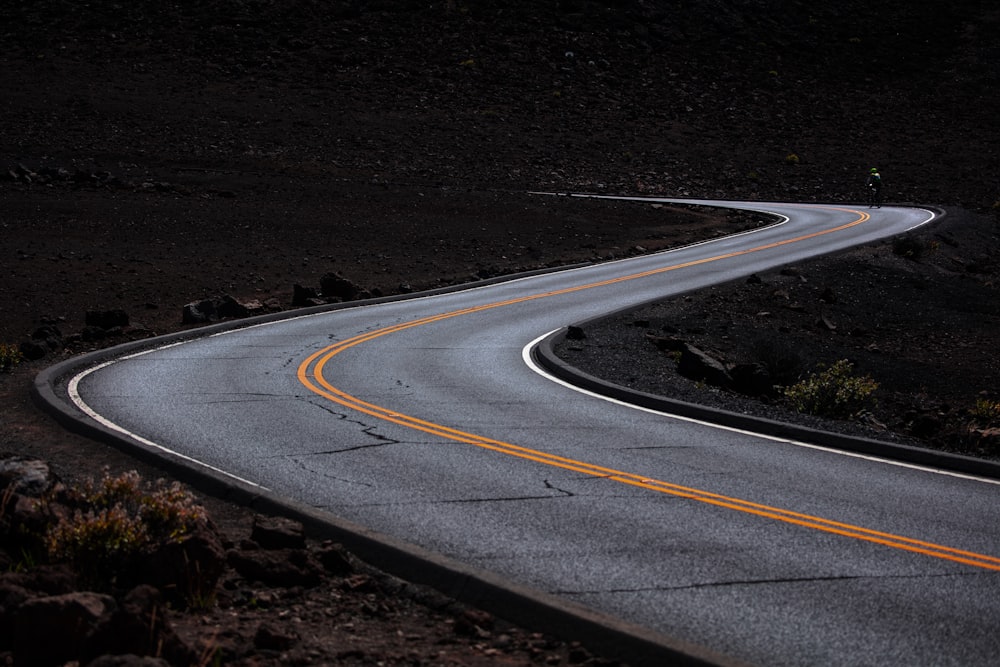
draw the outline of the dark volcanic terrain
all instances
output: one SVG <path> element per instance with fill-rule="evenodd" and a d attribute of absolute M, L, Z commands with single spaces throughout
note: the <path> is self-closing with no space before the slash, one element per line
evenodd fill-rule
<path fill-rule="evenodd" d="M 21 346 L 31 357 L 0 376 L 0 451 L 44 459 L 68 483 L 133 469 L 152 480 L 163 473 L 103 444 L 69 434 L 30 404 L 30 379 L 49 363 L 89 349 L 184 328 L 184 304 L 237 302 L 255 312 L 292 309 L 295 285 L 318 288 L 322 276 L 335 272 L 365 295 L 391 295 L 544 267 L 649 252 L 741 230 L 760 220 L 702 209 L 530 195 L 540 191 L 857 203 L 869 167 L 882 169 L 887 202 L 946 207 L 947 217 L 911 238 L 877 244 L 583 325 L 587 337 L 562 353 L 590 373 L 647 391 L 816 425 L 775 400 L 748 400 L 680 377 L 647 335 L 680 337 L 732 364 L 782 350 L 808 368 L 846 358 L 879 383 L 878 405 L 862 418 L 819 425 L 979 456 L 996 457 L 999 424 L 982 417 L 1000 399 L 998 270 L 1000 11 L 984 3 L 838 2 L 821 6 L 801 0 L 462 2 L 249 1 L 88 3 L 43 0 L 4 7 L 0 61 L 0 344 Z M 582 647 L 513 626 L 430 596 L 407 593 L 399 583 L 361 567 L 309 586 L 264 584 L 231 570 L 221 579 L 218 605 L 192 612 L 170 609 L 169 621 L 194 655 L 234 664 L 603 664 Z M 202 497 L 231 551 L 241 552 L 255 518 L 244 507 Z M 36 594 L 75 590 L 71 579 L 19 573 L 2 584 Z M 102 322 L 86 314 L 125 312 L 129 324 Z M 23 566 L 10 544 L 4 544 L 6 571 Z M 19 664 L 13 645 L 0 643 L 0 654 Z"/>

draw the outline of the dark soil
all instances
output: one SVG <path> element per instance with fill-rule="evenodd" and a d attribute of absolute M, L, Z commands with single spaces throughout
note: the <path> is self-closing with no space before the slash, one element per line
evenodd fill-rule
<path fill-rule="evenodd" d="M 731 363 L 776 356 L 796 360 L 802 372 L 845 357 L 879 383 L 878 403 L 862 421 L 828 426 L 989 457 L 996 454 L 990 423 L 973 422 L 975 403 L 998 401 L 998 198 L 1000 11 L 962 0 L 942 6 L 849 0 L 822 8 L 803 1 L 618 2 L 331 2 L 77 3 L 43 0 L 6 9 L 0 58 L 0 168 L 0 341 L 41 356 L 0 375 L 0 450 L 46 459 L 68 482 L 134 468 L 150 479 L 162 473 L 98 442 L 68 434 L 30 404 L 28 390 L 34 373 L 69 354 L 181 328 L 184 304 L 227 295 L 259 311 L 291 308 L 294 285 L 317 286 L 325 274 L 336 273 L 368 295 L 397 294 L 524 270 L 647 252 L 745 229 L 754 219 L 699 209 L 529 195 L 528 191 L 565 191 L 766 200 L 857 202 L 869 166 L 881 167 L 887 201 L 947 206 L 950 215 L 905 243 L 889 241 L 586 325 L 587 339 L 564 353 L 591 373 L 650 391 L 795 420 L 777 398 L 750 401 L 680 378 L 644 334 L 681 337 Z M 230 662 L 242 664 L 515 664 L 599 661 L 569 644 L 474 615 L 471 626 L 453 606 L 431 612 L 393 584 L 357 585 L 332 576 L 313 589 L 270 587 L 232 575 L 217 608 L 170 618 L 192 648 L 226 645 Z M 235 545 L 248 535 L 253 516 L 244 508 L 204 497 L 212 516 Z M 265 620 L 295 627 L 295 639 L 283 650 L 258 649 L 252 640 Z M 126 312 L 127 326 L 88 326 L 87 313 Z"/>
<path fill-rule="evenodd" d="M 657 303 L 580 327 L 583 333 L 557 347 L 558 355 L 588 374 L 639 391 L 722 409 L 849 435 L 901 443 L 982 458 L 1000 459 L 999 358 L 993 351 L 1000 342 L 1000 296 L 997 283 L 1000 267 L 997 245 L 1000 229 L 994 219 L 958 210 L 949 212 L 943 220 L 908 236 L 866 246 Z M 850 376 L 874 380 L 878 389 L 843 414 L 801 414 L 783 390 L 844 360 L 850 363 Z M 677 349 L 682 344 L 691 345 L 730 369 L 749 366 L 764 374 L 763 388 L 725 376 L 723 386 L 694 373 L 681 374 Z"/>

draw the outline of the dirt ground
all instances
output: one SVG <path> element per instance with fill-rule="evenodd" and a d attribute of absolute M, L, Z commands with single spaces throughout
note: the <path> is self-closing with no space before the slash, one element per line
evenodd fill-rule
<path fill-rule="evenodd" d="M 706 2 L 678 14 L 665 3 L 623 3 L 613 12 L 590 2 L 524 3 L 293 2 L 128 3 L 113 11 L 50 0 L 12 9 L 0 62 L 0 158 L 0 343 L 36 342 L 46 354 L 0 375 L 0 450 L 43 458 L 67 481 L 134 468 L 150 479 L 163 474 L 105 445 L 69 434 L 29 403 L 31 378 L 49 363 L 89 349 L 184 328 L 183 305 L 226 295 L 265 311 L 291 309 L 294 285 L 317 287 L 324 274 L 337 273 L 370 295 L 391 295 L 525 270 L 647 252 L 738 231 L 761 221 L 702 209 L 536 195 L 540 191 L 853 202 L 870 165 L 883 168 L 888 201 L 947 206 L 948 216 L 908 245 L 890 241 L 667 302 L 587 327 L 588 338 L 566 354 L 592 373 L 640 388 L 798 419 L 775 401 L 747 401 L 677 377 L 645 334 L 680 336 L 732 363 L 781 343 L 806 367 L 847 357 L 880 383 L 878 406 L 863 424 L 830 426 L 976 455 L 997 455 L 990 424 L 971 423 L 977 401 L 998 401 L 998 261 L 997 12 L 961 1 L 933 12 L 904 3 L 847 2 L 821 9 L 786 0 L 771 14 Z M 603 658 L 561 641 L 441 604 L 435 612 L 389 583 L 354 587 L 333 577 L 314 589 L 271 589 L 235 578 L 217 609 L 173 619 L 192 647 L 221 646 L 230 664 L 601 664 Z M 206 496 L 203 501 L 234 544 L 248 535 L 252 514 Z M 262 623 L 290 620 L 298 638 L 286 651 L 257 650 L 252 640 Z M 87 312 L 127 313 L 126 327 L 88 327 Z M 266 600 L 252 609 L 234 600 Z"/>

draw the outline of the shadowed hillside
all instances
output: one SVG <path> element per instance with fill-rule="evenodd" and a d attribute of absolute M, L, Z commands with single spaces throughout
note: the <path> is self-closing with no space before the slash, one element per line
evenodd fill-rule
<path fill-rule="evenodd" d="M 842 200 L 857 197 L 860 174 L 876 163 L 884 172 L 889 199 L 989 206 L 997 199 L 998 11 L 968 0 L 947 3 L 865 2 L 854 0 L 823 5 L 803 1 L 463 2 L 283 2 L 131 3 L 103 10 L 51 1 L 19 4 L 6 39 L 8 54 L 40 60 L 42 75 L 58 76 L 56 69 L 82 67 L 85 78 L 99 69 L 110 76 L 80 89 L 52 90 L 48 100 L 25 99 L 24 71 L 7 72 L 8 118 L 16 125 L 37 123 L 36 105 L 48 123 L 89 114 L 105 120 L 87 146 L 116 155 L 139 151 L 148 140 L 148 120 L 131 114 L 128 95 L 159 77 L 171 81 L 161 103 L 179 119 L 168 127 L 178 160 L 273 158 L 279 163 L 405 182 L 629 192 L 639 189 L 678 195 Z M 33 158 L 31 132 L 22 125 L 11 130 L 13 157 Z"/>

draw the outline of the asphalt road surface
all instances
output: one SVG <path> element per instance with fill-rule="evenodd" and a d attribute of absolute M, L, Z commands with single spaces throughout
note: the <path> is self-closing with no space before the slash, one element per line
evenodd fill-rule
<path fill-rule="evenodd" d="M 129 355 L 77 374 L 65 388 L 79 410 L 130 437 L 308 505 L 528 588 L 545 592 L 735 660 L 764 665 L 990 665 L 1000 656 L 1000 488 L 993 481 L 881 461 L 738 432 L 634 408 L 556 383 L 526 361 L 531 344 L 551 331 L 608 312 L 899 233 L 932 220 L 933 212 L 914 208 L 699 202 L 771 211 L 787 217 L 781 225 L 663 253 L 529 277 L 434 296 L 362 305 L 241 328 Z"/>

